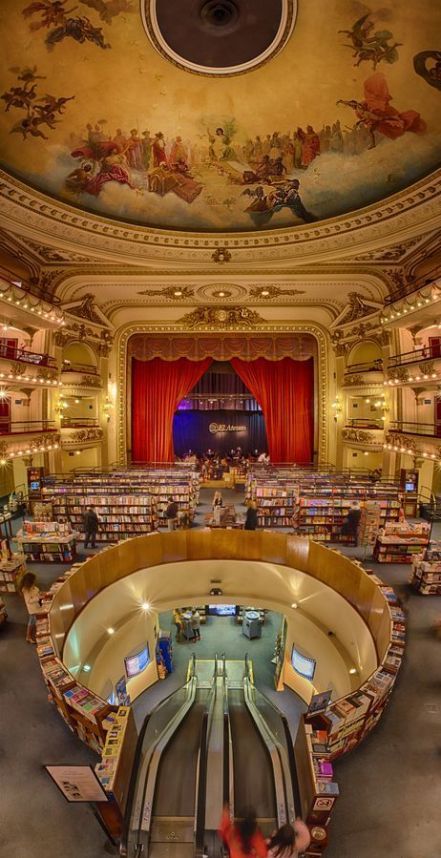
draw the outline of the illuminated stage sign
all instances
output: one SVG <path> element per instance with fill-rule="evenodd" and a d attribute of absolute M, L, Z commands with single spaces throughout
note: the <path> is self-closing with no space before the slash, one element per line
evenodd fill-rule
<path fill-rule="evenodd" d="M 247 425 L 218 424 L 220 423 L 210 423 L 209 428 L 209 432 L 213 434 L 228 432 L 243 432 L 247 431 Z"/>

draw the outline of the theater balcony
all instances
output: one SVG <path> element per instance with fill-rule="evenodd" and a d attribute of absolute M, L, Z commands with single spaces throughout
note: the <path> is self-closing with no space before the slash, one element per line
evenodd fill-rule
<path fill-rule="evenodd" d="M 363 388 L 368 385 L 371 388 L 383 386 L 384 372 L 383 361 L 380 357 L 371 361 L 353 364 L 347 367 L 344 373 L 343 384 L 343 388 Z"/>
<path fill-rule="evenodd" d="M 384 439 L 384 428 L 381 420 L 352 419 L 347 421 L 345 426 L 342 430 L 342 440 L 344 445 L 358 449 L 367 450 L 371 452 L 377 452 L 383 449 Z"/>
<path fill-rule="evenodd" d="M 426 346 L 407 352 L 401 353 L 389 358 L 384 386 L 392 387 L 396 386 L 422 384 L 426 389 L 439 384 L 441 380 L 441 346 L 439 344 Z"/>
<path fill-rule="evenodd" d="M 55 360 L 51 355 L 22 348 L 8 347 L 2 342 L 0 346 L 0 384 L 5 385 L 17 382 L 23 383 L 28 387 L 39 386 L 48 388 L 59 387 L 63 384 L 59 379 L 57 364 Z"/>
<path fill-rule="evenodd" d="M 61 376 L 63 384 L 63 392 L 67 395 L 77 395 L 89 391 L 97 393 L 102 389 L 102 381 L 97 367 L 91 364 L 85 364 L 68 360 L 63 360 L 61 371 Z"/>
<path fill-rule="evenodd" d="M 35 454 L 39 452 L 48 452 L 60 448 L 60 434 L 55 421 L 45 420 L 10 421 L 8 417 L 0 417 L 0 464 L 16 457 Z"/>

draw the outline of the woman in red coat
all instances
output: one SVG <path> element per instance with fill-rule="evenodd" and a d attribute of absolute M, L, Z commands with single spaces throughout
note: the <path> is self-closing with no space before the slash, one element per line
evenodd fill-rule
<path fill-rule="evenodd" d="M 231 822 L 228 806 L 225 806 L 218 832 L 220 837 L 229 850 L 230 854 L 230 858 L 249 858 L 249 856 L 256 856 L 256 858 L 266 858 L 267 854 L 267 845 L 262 833 L 257 825 L 255 813 L 249 813 L 246 817 L 235 824 Z"/>

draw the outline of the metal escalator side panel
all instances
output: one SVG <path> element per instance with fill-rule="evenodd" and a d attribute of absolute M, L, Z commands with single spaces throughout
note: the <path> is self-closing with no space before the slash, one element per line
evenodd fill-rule
<path fill-rule="evenodd" d="M 285 783 L 284 772 L 278 748 L 271 732 L 266 724 L 264 719 L 254 702 L 251 684 L 247 676 L 244 681 L 244 696 L 246 705 L 253 719 L 257 729 L 268 751 L 271 761 L 273 773 L 276 802 L 278 827 L 280 827 L 288 822 L 287 805 L 285 790 Z"/>
<path fill-rule="evenodd" d="M 139 830 L 148 835 L 150 827 L 156 781 L 162 754 L 173 736 L 195 702 L 197 686 L 197 679 L 194 675 L 189 683 L 189 693 L 188 698 L 175 716 L 160 735 L 156 743 L 152 746 L 146 768 L 146 779 L 143 800 L 142 814 L 140 820 Z"/>
<path fill-rule="evenodd" d="M 148 766 L 150 744 L 147 749 L 143 750 L 146 734 L 158 713 L 163 711 L 186 690 L 186 699 L 190 692 L 190 684 L 188 681 L 166 698 L 146 716 L 138 738 L 135 754 L 135 763 L 132 769 L 120 849 L 120 854 L 132 858 L 137 858 L 139 850 L 136 845 L 130 842 L 135 832 L 139 831 Z M 194 674 L 194 664 L 192 672 Z"/>
<path fill-rule="evenodd" d="M 205 807 L 205 828 L 211 831 L 217 829 L 220 816 L 220 810 L 223 804 L 224 743 L 224 720 L 222 686 L 223 682 L 222 676 L 216 678 L 216 689 L 213 708 L 211 714 L 211 722 L 209 726 L 207 744 L 207 761 L 206 770 L 207 788 Z"/>

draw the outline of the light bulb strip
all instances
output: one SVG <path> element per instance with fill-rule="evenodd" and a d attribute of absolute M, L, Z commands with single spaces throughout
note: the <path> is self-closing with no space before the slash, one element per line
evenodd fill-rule
<path fill-rule="evenodd" d="M 63 311 L 27 292 L 22 286 L 17 283 L 9 283 L 0 277 L 0 300 L 20 308 L 39 317 L 41 321 L 45 319 L 58 325 L 63 326 L 66 324 Z"/>

